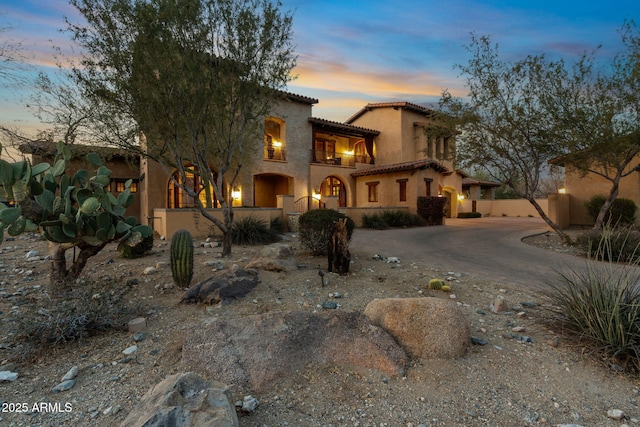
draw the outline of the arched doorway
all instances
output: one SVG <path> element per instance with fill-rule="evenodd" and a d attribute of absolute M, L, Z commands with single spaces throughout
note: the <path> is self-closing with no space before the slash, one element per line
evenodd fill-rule
<path fill-rule="evenodd" d="M 281 195 L 292 194 L 292 184 L 293 178 L 282 175 L 274 174 L 259 174 L 254 175 L 253 184 L 253 205 L 257 207 L 277 207 L 277 195 Z"/>
<path fill-rule="evenodd" d="M 320 192 L 322 196 L 333 196 L 338 198 L 338 207 L 347 207 L 347 194 L 346 187 L 344 183 L 339 177 L 329 176 L 323 180 L 320 188 Z"/>

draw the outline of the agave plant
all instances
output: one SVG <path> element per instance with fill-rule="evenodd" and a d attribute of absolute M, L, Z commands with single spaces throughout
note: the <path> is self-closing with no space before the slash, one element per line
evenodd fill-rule
<path fill-rule="evenodd" d="M 125 182 L 125 190 L 116 197 L 109 191 L 111 171 L 101 163 L 100 157 L 95 153 L 88 153 L 87 161 L 96 168 L 93 175 L 83 168 L 72 175 L 66 173 L 67 164 L 72 157 L 71 149 L 59 141 L 53 165 L 42 163 L 32 166 L 27 160 L 10 163 L 0 159 L 0 196 L 6 198 L 13 206 L 0 205 L 0 242 L 2 242 L 5 229 L 9 235 L 16 236 L 26 231 L 40 231 L 44 238 L 50 242 L 50 253 L 52 260 L 51 280 L 57 282 L 78 277 L 90 257 L 95 255 L 110 242 L 119 241 L 121 245 L 133 246 L 154 232 L 150 227 L 137 224 L 136 217 L 126 217 L 126 209 L 135 200 L 130 190 L 131 180 Z M 73 248 L 79 249 L 79 253 L 69 269 L 66 265 L 65 251 Z"/>

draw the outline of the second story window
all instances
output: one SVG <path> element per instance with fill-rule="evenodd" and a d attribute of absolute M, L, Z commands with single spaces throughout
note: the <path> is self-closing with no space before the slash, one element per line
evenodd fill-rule
<path fill-rule="evenodd" d="M 286 146 L 284 140 L 284 122 L 275 118 L 267 118 L 265 121 L 264 148 L 264 160 L 273 160 L 286 161 Z"/>

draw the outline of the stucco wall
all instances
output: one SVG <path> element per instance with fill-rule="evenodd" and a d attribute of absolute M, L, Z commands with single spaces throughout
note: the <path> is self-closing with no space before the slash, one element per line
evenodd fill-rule
<path fill-rule="evenodd" d="M 221 236 L 221 233 L 214 223 L 203 217 L 197 209 L 163 209 L 159 208 L 154 210 L 153 215 L 154 215 L 153 228 L 158 235 L 165 236 L 169 239 L 178 229 L 187 229 L 194 237 Z M 234 222 L 245 217 L 251 216 L 264 221 L 269 224 L 272 219 L 278 217 L 282 218 L 282 210 L 276 208 L 272 209 L 266 208 L 234 208 Z M 223 221 L 222 209 L 212 209 L 207 211 L 220 220 Z"/>
<path fill-rule="evenodd" d="M 540 216 L 531 203 L 524 199 L 500 199 L 496 200 L 477 200 L 476 211 L 482 213 L 483 216 L 495 216 L 525 217 L 529 216 L 538 217 Z M 472 200 L 466 199 L 458 202 L 458 212 L 472 212 Z M 549 214 L 548 199 L 535 199 L 542 208 L 545 213 Z"/>
<path fill-rule="evenodd" d="M 589 225 L 593 224 L 593 220 L 588 214 L 584 206 L 585 202 L 595 195 L 603 195 L 607 196 L 610 192 L 612 186 L 611 182 L 597 175 L 591 173 L 583 176 L 568 165 L 565 170 L 565 185 L 566 193 L 571 195 L 570 208 L 570 218 L 571 224 L 578 225 Z M 635 173 L 621 179 L 619 189 L 618 198 L 626 198 L 634 201 L 640 207 L 640 174 L 636 173 Z M 640 159 L 636 159 L 635 165 Z"/>

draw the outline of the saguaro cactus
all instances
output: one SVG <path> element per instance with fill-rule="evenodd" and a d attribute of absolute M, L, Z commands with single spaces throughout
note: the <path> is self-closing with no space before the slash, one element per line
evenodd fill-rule
<path fill-rule="evenodd" d="M 193 276 L 193 240 L 189 231 L 185 230 L 178 230 L 173 234 L 170 251 L 170 261 L 173 279 L 176 285 L 182 287 L 189 287 Z"/>

